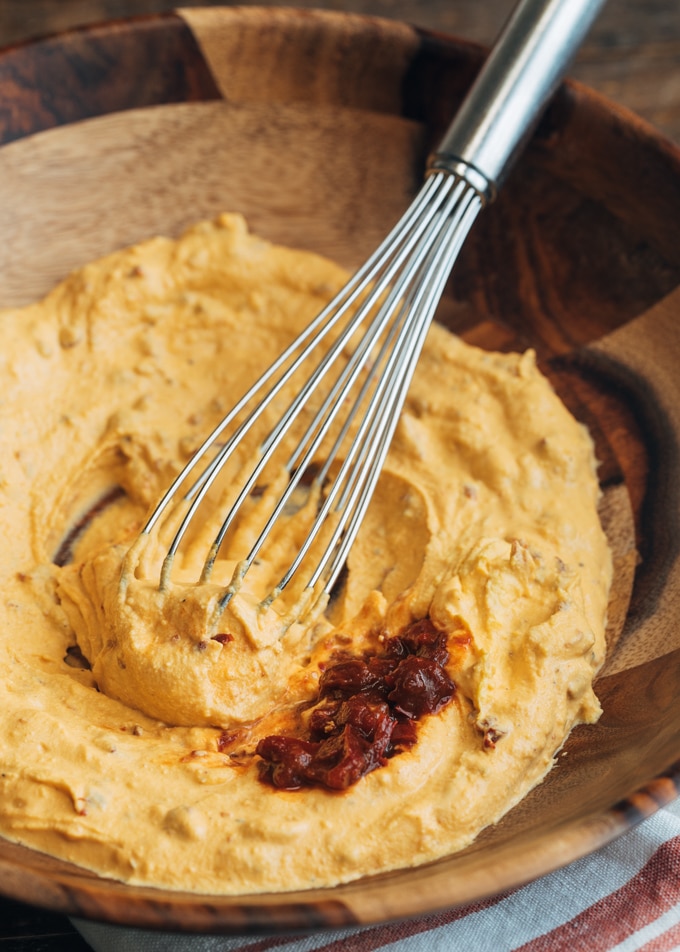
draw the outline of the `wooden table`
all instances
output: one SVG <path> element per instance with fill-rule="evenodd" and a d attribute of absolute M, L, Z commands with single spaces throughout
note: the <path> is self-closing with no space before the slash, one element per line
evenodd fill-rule
<path fill-rule="evenodd" d="M 644 117 L 676 142 L 680 142 L 680 0 L 609 0 L 573 67 L 572 75 Z M 329 7 L 405 20 L 427 28 L 460 35 L 489 45 L 515 0 L 384 0 L 296 0 L 291 5 L 302 7 Z M 165 11 L 177 5 L 169 0 L 5 0 L 0 7 L 0 45 L 18 42 L 35 36 L 109 18 Z M 8 952 L 80 952 L 89 948 L 73 929 L 67 919 L 0 899 L 0 947 Z M 207 0 L 187 1 L 183 6 L 220 5 Z M 276 5 L 268 0 L 260 0 L 260 5 Z"/>

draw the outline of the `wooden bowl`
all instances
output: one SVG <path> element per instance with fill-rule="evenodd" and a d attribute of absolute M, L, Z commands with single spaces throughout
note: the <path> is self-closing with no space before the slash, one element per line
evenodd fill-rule
<path fill-rule="evenodd" d="M 603 514 L 617 560 L 608 659 L 597 688 L 605 711 L 597 726 L 576 729 L 549 778 L 501 822 L 461 855 L 325 891 L 231 898 L 127 887 L 18 846 L 0 842 L 0 893 L 66 913 L 147 928 L 232 933 L 315 928 L 382 921 L 452 907 L 520 884 L 599 847 L 677 795 L 680 778 L 680 713 L 676 700 L 680 671 L 680 373 L 680 294 L 672 294 L 680 278 L 680 152 L 649 127 L 581 86 L 562 87 L 497 203 L 484 213 L 463 253 L 441 310 L 441 320 L 470 340 L 500 349 L 533 346 L 563 397 L 592 430 L 602 464 Z M 241 211 L 260 235 L 323 252 L 352 267 L 362 260 L 406 205 L 421 179 L 426 157 L 480 65 L 484 52 L 470 44 L 403 25 L 347 15 L 274 9 L 211 8 L 99 26 L 7 50 L 0 55 L 0 166 L 3 241 L 0 247 L 0 305 L 33 301 L 73 267 L 120 246 L 159 233 L 177 235 L 186 225 L 225 210 Z"/>

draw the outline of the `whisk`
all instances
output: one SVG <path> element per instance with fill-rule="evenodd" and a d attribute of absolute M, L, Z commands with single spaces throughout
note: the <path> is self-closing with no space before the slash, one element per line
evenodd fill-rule
<path fill-rule="evenodd" d="M 428 164 L 427 177 L 415 200 L 385 240 L 335 297 L 269 367 L 219 423 L 167 491 L 142 530 L 143 537 L 170 521 L 174 534 L 160 572 L 160 591 L 168 589 L 176 554 L 217 476 L 246 440 L 255 440 L 259 448 L 253 469 L 241 477 L 203 565 L 199 583 L 208 582 L 227 535 L 233 532 L 245 504 L 261 494 L 273 466 L 285 474 L 283 489 L 265 506 L 259 531 L 255 530 L 248 550 L 236 555 L 233 576 L 219 598 L 218 612 L 235 596 L 276 526 L 296 509 L 295 499 L 313 497 L 315 509 L 302 542 L 282 576 L 263 596 L 258 606 L 265 611 L 306 565 L 305 577 L 295 585 L 314 600 L 327 599 L 339 577 L 376 487 L 430 323 L 457 255 L 480 210 L 493 199 L 508 166 L 525 141 L 604 0 L 520 0 L 471 91 Z M 292 399 L 262 436 L 258 429 L 275 410 L 285 390 L 293 391 Z M 286 460 L 278 460 L 285 443 Z"/>

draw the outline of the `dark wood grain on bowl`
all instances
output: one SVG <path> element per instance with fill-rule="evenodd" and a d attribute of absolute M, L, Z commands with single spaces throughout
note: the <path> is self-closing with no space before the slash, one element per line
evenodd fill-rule
<path fill-rule="evenodd" d="M 396 872 L 323 891 L 247 897 L 198 896 L 117 884 L 20 846 L 0 842 L 0 893 L 74 915 L 157 929 L 233 933 L 320 928 L 421 914 L 467 902 L 519 884 L 596 848 L 677 794 L 680 728 L 674 701 L 680 663 L 677 527 L 680 424 L 678 296 L 665 297 L 680 281 L 680 153 L 647 126 L 577 84 L 563 86 L 498 202 L 481 217 L 456 271 L 438 317 L 472 342 L 502 349 L 532 346 L 566 401 L 592 430 L 602 462 L 603 505 L 617 563 L 610 657 L 598 683 L 605 711 L 599 725 L 575 730 L 555 771 L 522 804 L 467 851 L 417 869 Z M 0 219 L 11 238 L 0 250 L 0 304 L 15 304 L 35 297 L 77 263 L 157 232 L 175 235 L 190 221 L 226 210 L 241 211 L 262 235 L 330 254 L 349 265 L 358 263 L 408 201 L 421 178 L 427 153 L 479 66 L 483 52 L 476 46 L 397 23 L 319 12 L 230 8 L 191 11 L 67 34 L 0 54 L 0 175 L 5 191 Z M 639 552 L 645 563 L 633 577 Z"/>
<path fill-rule="evenodd" d="M 543 116 L 528 150 L 501 193 L 492 214 L 481 217 L 464 248 L 453 279 L 455 295 L 472 302 L 477 310 L 506 323 L 545 354 L 565 352 L 599 337 L 633 317 L 677 285 L 680 260 L 676 223 L 667 210 L 680 207 L 680 182 L 677 176 L 677 149 L 638 118 L 577 83 L 564 83 Z M 428 131 L 426 147 L 434 147 L 483 61 L 484 51 L 468 44 L 463 51 L 458 40 L 422 31 L 420 48 L 410 65 L 404 83 L 404 114 L 424 124 Z M 650 135 L 656 139 L 653 151 L 649 147 Z M 612 282 L 611 277 L 619 271 L 620 281 Z M 489 265 L 495 270 L 490 281 Z"/>
<path fill-rule="evenodd" d="M 152 106 L 162 103 L 202 101 L 220 97 L 213 78 L 190 30 L 180 18 L 172 14 L 161 17 L 140 17 L 131 22 L 111 22 L 19 45 L 4 51 L 0 59 L 0 145 L 42 130 L 119 110 Z"/>

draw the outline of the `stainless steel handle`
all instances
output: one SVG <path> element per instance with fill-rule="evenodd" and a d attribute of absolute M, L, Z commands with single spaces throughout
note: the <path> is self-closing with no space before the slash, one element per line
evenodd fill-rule
<path fill-rule="evenodd" d="M 520 0 L 513 12 L 464 102 L 430 161 L 431 168 L 460 172 L 488 199 L 492 198 L 512 160 L 530 134 L 605 0 Z"/>

